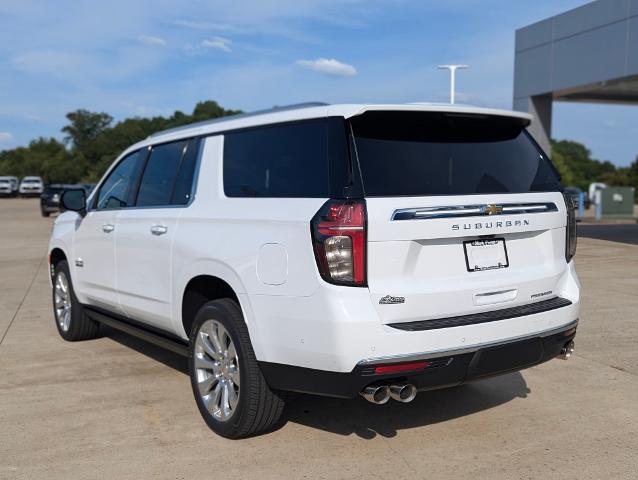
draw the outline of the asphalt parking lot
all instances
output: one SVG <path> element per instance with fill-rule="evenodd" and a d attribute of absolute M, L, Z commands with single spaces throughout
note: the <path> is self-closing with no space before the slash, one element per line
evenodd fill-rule
<path fill-rule="evenodd" d="M 563 479 L 638 478 L 638 244 L 638 229 L 620 234 L 635 241 L 608 241 L 599 237 L 618 239 L 616 235 L 596 232 L 580 239 L 576 263 L 584 287 L 581 317 L 574 357 L 567 361 L 556 360 L 528 370 L 448 390 L 420 394 L 413 403 L 375 406 L 361 399 L 350 401 L 304 396 L 291 400 L 283 426 L 268 435 L 234 442 L 215 436 L 203 423 L 192 398 L 183 358 L 113 331 L 99 339 L 82 343 L 66 343 L 58 337 L 53 320 L 45 257 L 52 219 L 40 218 L 37 200 L 1 199 L 0 204 L 0 432 L 0 478 L 92 479 L 193 478 L 357 478 L 412 479 L 416 478 Z"/>
<path fill-rule="evenodd" d="M 599 225 L 593 224 L 584 224 L 578 225 L 578 232 L 580 237 L 585 238 L 607 240 L 615 242 L 626 243 L 634 245 L 638 245 L 638 224 L 634 223 L 632 224 L 603 224 Z"/>

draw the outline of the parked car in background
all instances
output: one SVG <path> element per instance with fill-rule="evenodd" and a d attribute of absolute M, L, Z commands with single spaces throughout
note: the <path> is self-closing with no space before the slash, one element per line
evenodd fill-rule
<path fill-rule="evenodd" d="M 19 194 L 24 197 L 31 196 L 39 196 L 43 193 L 44 189 L 44 184 L 42 178 L 38 176 L 27 176 L 22 179 L 19 186 Z"/>
<path fill-rule="evenodd" d="M 7 197 L 16 195 L 11 177 L 4 176 L 0 178 L 0 196 Z"/>
<path fill-rule="evenodd" d="M 43 217 L 47 217 L 52 213 L 60 211 L 60 199 L 64 191 L 70 189 L 76 189 L 81 188 L 85 190 L 87 196 L 91 193 L 95 185 L 96 184 L 49 184 L 44 190 L 40 198 L 40 203 L 41 213 Z"/>
<path fill-rule="evenodd" d="M 60 210 L 60 199 L 63 191 L 74 186 L 70 185 L 58 184 L 49 184 L 44 190 L 40 198 L 40 203 L 41 213 L 43 217 L 47 217 L 51 214 Z"/>

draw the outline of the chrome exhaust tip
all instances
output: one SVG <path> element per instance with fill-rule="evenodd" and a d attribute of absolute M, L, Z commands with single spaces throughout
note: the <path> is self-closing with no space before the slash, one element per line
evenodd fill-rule
<path fill-rule="evenodd" d="M 390 388 L 386 385 L 374 385 L 365 387 L 359 394 L 368 401 L 375 404 L 384 404 L 388 402 L 390 398 Z"/>
<path fill-rule="evenodd" d="M 574 351 L 574 341 L 571 341 L 564 345 L 564 346 L 561 350 L 559 356 L 560 359 L 562 359 L 566 360 L 571 357 Z"/>
<path fill-rule="evenodd" d="M 407 403 L 412 401 L 416 397 L 417 391 L 415 385 L 411 384 L 394 384 L 389 387 L 391 399 L 392 398 L 395 400 L 403 403 Z"/>

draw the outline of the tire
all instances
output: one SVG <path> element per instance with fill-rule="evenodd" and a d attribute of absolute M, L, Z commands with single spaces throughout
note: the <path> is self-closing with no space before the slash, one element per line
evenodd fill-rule
<path fill-rule="evenodd" d="M 239 307 L 236 302 L 230 299 L 221 299 L 206 303 L 197 313 L 190 334 L 189 369 L 193 393 L 200 413 L 211 430 L 224 437 L 234 439 L 256 435 L 272 429 L 281 418 L 285 404 L 282 392 L 272 391 L 267 384 L 259 367 L 250 341 L 248 330 Z"/>
<path fill-rule="evenodd" d="M 56 326 L 61 337 L 67 341 L 81 341 L 95 338 L 99 336 L 99 324 L 86 316 L 82 306 L 78 301 L 74 292 L 68 265 L 67 261 L 63 260 L 56 264 L 54 272 L 52 293 L 54 317 Z"/>

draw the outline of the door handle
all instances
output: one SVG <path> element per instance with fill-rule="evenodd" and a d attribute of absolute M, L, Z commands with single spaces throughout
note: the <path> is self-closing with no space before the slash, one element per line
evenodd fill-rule
<path fill-rule="evenodd" d="M 151 233 L 154 235 L 159 236 L 167 233 L 168 229 L 166 226 L 160 225 L 155 225 L 150 228 Z"/>
<path fill-rule="evenodd" d="M 115 230 L 113 229 L 115 228 L 114 225 L 110 224 L 103 224 L 102 229 L 104 233 L 110 233 Z"/>

